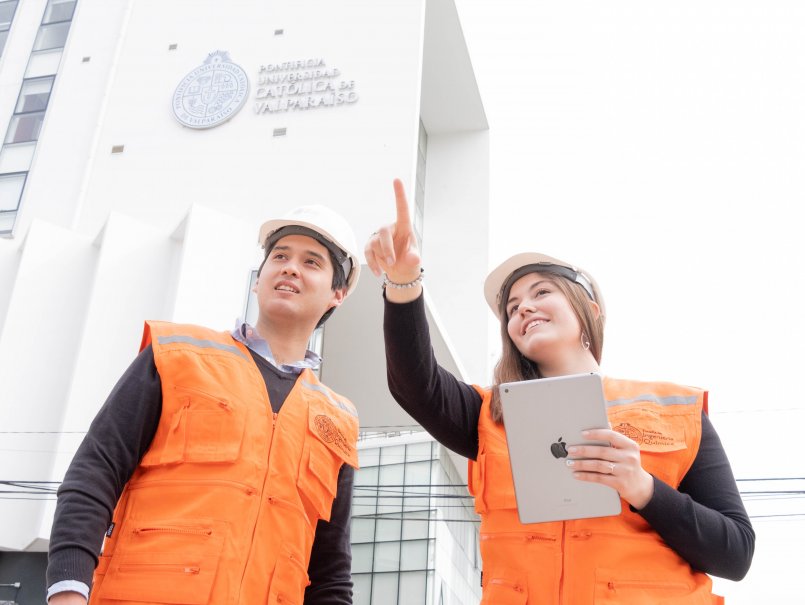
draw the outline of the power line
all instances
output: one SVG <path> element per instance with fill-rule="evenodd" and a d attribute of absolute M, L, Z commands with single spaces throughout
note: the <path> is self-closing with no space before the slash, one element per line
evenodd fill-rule
<path fill-rule="evenodd" d="M 768 477 L 764 478 L 744 478 L 736 479 L 737 482 L 749 482 L 772 481 L 805 481 L 805 477 Z"/>
<path fill-rule="evenodd" d="M 0 434 L 62 434 L 86 434 L 88 431 L 0 431 Z"/>

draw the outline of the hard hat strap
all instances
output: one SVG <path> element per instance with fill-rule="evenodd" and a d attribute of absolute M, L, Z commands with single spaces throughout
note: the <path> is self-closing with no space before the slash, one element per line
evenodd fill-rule
<path fill-rule="evenodd" d="M 525 265 L 513 271 L 505 281 L 498 296 L 498 304 L 504 304 L 508 299 L 509 291 L 514 283 L 520 278 L 527 274 L 540 272 L 556 274 L 582 286 L 588 296 L 592 301 L 596 302 L 591 281 L 582 273 L 569 267 L 548 263 L 536 263 Z"/>
<path fill-rule="evenodd" d="M 264 246 L 267 255 L 279 239 L 291 235 L 301 235 L 313 238 L 327 248 L 333 255 L 343 270 L 344 276 L 348 284 L 352 268 L 352 261 L 348 254 L 333 242 L 318 232 L 310 228 L 298 225 L 286 225 L 268 234 Z"/>

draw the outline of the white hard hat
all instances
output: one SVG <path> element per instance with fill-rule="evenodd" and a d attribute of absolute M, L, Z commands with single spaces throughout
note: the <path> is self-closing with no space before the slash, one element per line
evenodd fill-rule
<path fill-rule="evenodd" d="M 515 281 L 525 274 L 542 271 L 560 275 L 582 286 L 590 299 L 597 303 L 601 311 L 602 316 L 605 316 L 605 310 L 604 301 L 597 283 L 591 275 L 580 268 L 568 263 L 541 253 L 525 252 L 510 257 L 489 273 L 484 284 L 484 294 L 488 304 L 496 316 L 500 319 L 500 311 L 499 302 L 503 296 L 508 297 L 508 291 Z"/>
<path fill-rule="evenodd" d="M 354 234 L 350 226 L 344 218 L 329 208 L 322 205 L 311 205 L 296 208 L 287 213 L 281 218 L 269 220 L 261 226 L 259 234 L 259 243 L 264 246 L 271 235 L 283 228 L 281 236 L 294 234 L 293 227 L 300 227 L 309 232 L 297 231 L 299 233 L 311 236 L 311 231 L 319 236 L 315 238 L 330 250 L 343 267 L 347 285 L 347 296 L 353 291 L 357 283 L 360 272 L 360 264 L 356 251 L 357 247 Z"/>

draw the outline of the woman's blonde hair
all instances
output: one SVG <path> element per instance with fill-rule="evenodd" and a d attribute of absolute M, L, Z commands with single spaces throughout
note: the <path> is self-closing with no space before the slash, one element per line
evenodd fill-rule
<path fill-rule="evenodd" d="M 499 396 L 499 384 L 541 378 L 538 365 L 523 355 L 517 348 L 508 334 L 508 323 L 509 317 L 506 309 L 509 296 L 501 296 L 499 304 L 500 327 L 502 343 L 502 353 L 494 371 L 494 383 L 492 388 L 491 411 L 493 420 L 498 423 L 503 422 Z M 596 315 L 590 303 L 590 298 L 584 288 L 579 284 L 547 270 L 537 272 L 553 283 L 569 302 L 578 320 L 584 335 L 590 344 L 589 349 L 598 364 L 601 360 L 605 320 L 603 313 Z M 506 283 L 502 289 L 505 293 L 511 284 Z"/>

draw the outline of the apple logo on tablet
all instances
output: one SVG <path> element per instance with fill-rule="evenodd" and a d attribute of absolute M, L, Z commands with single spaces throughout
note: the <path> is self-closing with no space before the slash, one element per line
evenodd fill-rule
<path fill-rule="evenodd" d="M 566 447 L 566 442 L 562 441 L 562 436 L 557 441 L 550 446 L 550 450 L 553 456 L 558 459 L 559 458 L 567 457 L 568 453 Z"/>

